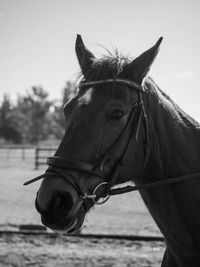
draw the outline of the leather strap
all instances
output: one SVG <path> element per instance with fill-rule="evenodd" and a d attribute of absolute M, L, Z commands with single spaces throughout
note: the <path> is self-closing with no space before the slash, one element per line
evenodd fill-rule
<path fill-rule="evenodd" d="M 80 161 L 73 161 L 64 159 L 58 156 L 54 156 L 52 157 L 48 157 L 47 160 L 47 165 L 51 166 L 58 167 L 66 169 L 73 169 L 82 171 L 87 172 L 91 174 L 95 174 L 97 176 L 102 177 L 102 175 L 100 175 L 100 173 L 94 171 L 95 167 L 92 164 Z"/>
<path fill-rule="evenodd" d="M 108 79 L 96 81 L 91 81 L 89 82 L 83 81 L 79 84 L 79 88 L 85 87 L 87 86 L 98 85 L 108 83 L 112 83 L 125 84 L 129 86 L 133 87 L 138 90 L 141 91 L 143 91 L 142 86 L 141 86 L 135 82 L 131 80 L 125 79 L 115 78 L 117 79 Z"/>
<path fill-rule="evenodd" d="M 140 185 L 132 186 L 128 186 L 120 188 L 111 189 L 109 193 L 111 195 L 116 195 L 125 193 L 133 191 L 145 190 L 146 189 L 151 189 L 176 183 L 190 180 L 198 178 L 200 178 L 200 172 L 195 172 L 197 173 L 193 173 L 185 175 L 174 177 L 160 181 L 153 182 Z"/>

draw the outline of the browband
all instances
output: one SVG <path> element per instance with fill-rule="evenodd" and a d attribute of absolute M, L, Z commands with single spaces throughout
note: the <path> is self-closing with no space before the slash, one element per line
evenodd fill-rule
<path fill-rule="evenodd" d="M 144 91 L 143 90 L 142 86 L 141 86 L 135 82 L 127 79 L 123 79 L 118 78 L 114 79 L 109 79 L 93 81 L 88 82 L 84 81 L 83 81 L 79 84 L 79 88 L 85 87 L 88 86 L 103 84 L 108 83 L 112 83 L 114 82 L 128 85 L 129 86 L 133 87 L 138 90 L 140 91 Z"/>

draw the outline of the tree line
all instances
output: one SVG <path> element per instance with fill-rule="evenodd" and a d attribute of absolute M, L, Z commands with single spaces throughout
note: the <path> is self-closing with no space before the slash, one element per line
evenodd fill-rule
<path fill-rule="evenodd" d="M 49 94 L 43 87 L 39 86 L 34 86 L 27 90 L 24 95 L 18 95 L 17 99 L 15 104 L 12 103 L 9 94 L 4 94 L 3 98 L 0 105 L 0 139 L 4 140 L 7 142 L 17 144 L 36 144 L 40 141 L 48 139 L 51 136 L 55 137 L 55 139 L 59 139 L 63 136 L 65 124 L 64 122 L 63 107 L 66 102 L 77 93 L 77 89 L 76 84 L 70 81 L 67 81 L 62 93 L 61 100 L 58 104 L 57 101 L 49 100 Z"/>

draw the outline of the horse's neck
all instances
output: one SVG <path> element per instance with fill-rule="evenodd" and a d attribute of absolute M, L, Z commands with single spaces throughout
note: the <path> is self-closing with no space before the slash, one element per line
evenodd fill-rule
<path fill-rule="evenodd" d="M 149 118 L 151 139 L 152 154 L 151 156 L 158 161 L 162 172 L 166 179 L 174 176 L 188 173 L 198 171 L 200 171 L 199 163 L 200 157 L 200 126 L 179 108 L 174 106 L 174 104 L 170 102 L 170 100 L 166 99 L 162 96 L 160 96 L 162 102 L 156 105 L 154 105 L 155 107 L 151 113 Z M 158 95 L 160 94 L 158 91 Z"/>
<path fill-rule="evenodd" d="M 199 163 L 200 157 L 200 126 L 188 116 L 183 111 L 177 107 L 167 98 L 161 95 L 160 102 L 155 105 L 155 98 L 153 103 L 148 103 L 149 111 L 149 122 L 151 146 L 151 153 L 148 168 L 146 171 L 146 182 L 150 182 L 156 178 L 156 180 L 171 178 L 177 176 L 200 171 Z M 164 186 L 156 189 L 148 190 L 143 190 L 140 192 L 144 201 L 157 224 L 164 235 L 170 248 L 176 256 L 176 259 L 180 266 L 200 266 L 199 247 L 196 246 L 196 240 L 200 238 L 191 231 L 200 223 L 198 219 L 195 220 L 195 224 L 193 226 L 193 220 L 188 219 L 191 215 L 191 218 L 199 218 L 197 209 L 193 208 L 199 201 L 199 182 L 196 180 L 195 184 L 192 182 L 188 184 L 181 183 L 177 186 Z M 158 95 L 153 97 L 159 97 L 159 91 Z M 194 215 L 194 209 L 196 213 Z"/>

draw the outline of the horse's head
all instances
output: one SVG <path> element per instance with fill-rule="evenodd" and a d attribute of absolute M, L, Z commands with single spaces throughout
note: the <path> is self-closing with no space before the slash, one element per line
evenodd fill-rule
<path fill-rule="evenodd" d="M 142 120 L 143 112 L 143 105 L 141 97 L 142 83 L 157 53 L 161 39 L 150 49 L 131 62 L 124 58 L 119 56 L 112 57 L 110 56 L 97 60 L 90 51 L 86 49 L 80 36 L 78 35 L 76 43 L 76 52 L 84 79 L 80 82 L 78 95 L 65 105 L 64 110 L 66 122 L 66 131 L 62 141 L 54 157 L 48 159 L 49 168 L 46 173 L 37 195 L 36 202 L 36 207 L 40 214 L 43 224 L 55 230 L 65 231 L 71 233 L 79 229 L 83 223 L 85 215 L 93 205 L 103 198 L 108 198 L 108 193 L 111 187 L 115 184 L 127 181 L 129 174 L 127 170 L 131 169 L 132 174 L 136 176 L 140 174 L 142 170 L 145 157 L 145 142 L 146 134 L 145 125 Z M 130 159 L 130 147 L 132 152 Z M 120 177 L 123 173 L 123 179 Z"/>

